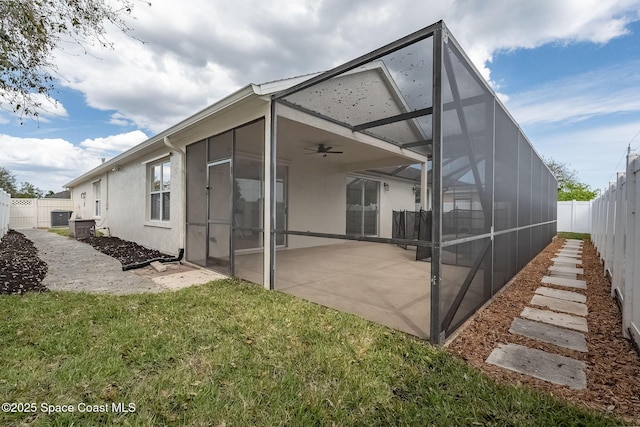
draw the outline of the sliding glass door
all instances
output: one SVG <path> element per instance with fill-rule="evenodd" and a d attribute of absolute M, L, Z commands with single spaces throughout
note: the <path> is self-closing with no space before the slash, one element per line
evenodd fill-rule
<path fill-rule="evenodd" d="M 367 179 L 355 177 L 347 177 L 346 192 L 346 234 L 373 236 L 378 236 L 379 208 L 379 182 Z"/>

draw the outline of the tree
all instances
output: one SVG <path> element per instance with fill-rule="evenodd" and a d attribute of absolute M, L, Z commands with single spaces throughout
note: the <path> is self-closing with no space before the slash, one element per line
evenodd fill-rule
<path fill-rule="evenodd" d="M 44 192 L 28 182 L 22 182 L 19 189 L 17 189 L 15 176 L 10 171 L 3 167 L 0 167 L 0 187 L 11 195 L 12 198 L 39 198 L 43 197 Z"/>
<path fill-rule="evenodd" d="M 598 194 L 598 190 L 594 190 L 588 185 L 579 181 L 577 177 L 577 171 L 570 169 L 569 165 L 555 160 L 551 158 L 544 158 L 544 162 L 555 176 L 558 182 L 558 201 L 568 201 L 572 200 L 583 201 L 593 200 Z"/>
<path fill-rule="evenodd" d="M 0 166 L 0 188 L 12 195 L 17 193 L 16 186 L 16 179 L 14 175 L 8 170 Z"/>
<path fill-rule="evenodd" d="M 1 0 L 0 5 L 0 107 L 6 108 L 2 101 L 21 117 L 38 117 L 38 95 L 49 97 L 54 87 L 55 74 L 54 53 L 63 44 L 72 42 L 86 48 L 90 44 L 97 43 L 104 47 L 113 47 L 105 35 L 108 23 L 129 34 L 130 30 L 123 18 L 131 14 L 134 0 Z"/>

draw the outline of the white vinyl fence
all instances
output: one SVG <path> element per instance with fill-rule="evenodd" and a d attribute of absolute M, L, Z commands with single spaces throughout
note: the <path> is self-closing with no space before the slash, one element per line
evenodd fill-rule
<path fill-rule="evenodd" d="M 44 198 L 40 199 L 14 198 L 11 201 L 11 207 L 9 227 L 12 229 L 29 228 L 47 228 L 51 227 L 51 212 L 55 210 L 62 210 L 73 211 L 73 203 L 71 199 L 64 199 Z"/>
<path fill-rule="evenodd" d="M 8 230 L 9 226 L 10 216 L 11 196 L 7 192 L 0 188 L 0 238 L 4 237 Z"/>
<path fill-rule="evenodd" d="M 592 225 L 592 201 L 572 201 L 558 201 L 557 218 L 557 232 L 591 233 Z"/>
<path fill-rule="evenodd" d="M 604 264 L 605 272 L 610 275 L 612 286 L 612 295 L 618 299 L 622 309 L 622 327 L 624 336 L 632 339 L 640 345 L 640 156 L 630 153 L 626 173 L 620 172 L 615 183 L 611 183 L 608 189 L 599 197 L 593 201 L 592 218 L 593 229 L 592 240 L 597 249 Z"/>

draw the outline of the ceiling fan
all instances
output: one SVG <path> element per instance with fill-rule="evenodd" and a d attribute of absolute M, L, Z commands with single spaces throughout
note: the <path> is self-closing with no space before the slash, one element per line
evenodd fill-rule
<path fill-rule="evenodd" d="M 341 154 L 344 152 L 342 151 L 332 151 L 333 147 L 331 146 L 326 147 L 324 143 L 319 143 L 317 147 L 317 148 L 314 149 L 305 147 L 305 150 L 311 151 L 310 153 L 306 153 L 306 155 L 315 154 L 321 154 L 323 158 L 324 157 L 327 157 L 327 154 Z"/>

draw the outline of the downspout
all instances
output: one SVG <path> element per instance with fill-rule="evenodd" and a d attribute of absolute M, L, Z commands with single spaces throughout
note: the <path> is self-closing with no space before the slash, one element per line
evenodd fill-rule
<path fill-rule="evenodd" d="M 182 221 L 179 226 L 180 232 L 180 240 L 182 249 L 186 247 L 186 149 L 179 148 L 172 144 L 167 135 L 163 139 L 164 144 L 173 151 L 179 154 L 181 159 L 180 165 L 181 191 L 180 190 L 181 197 L 180 201 Z"/>

